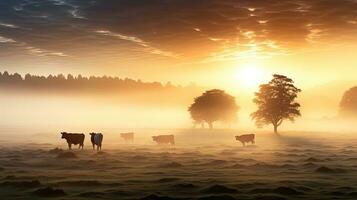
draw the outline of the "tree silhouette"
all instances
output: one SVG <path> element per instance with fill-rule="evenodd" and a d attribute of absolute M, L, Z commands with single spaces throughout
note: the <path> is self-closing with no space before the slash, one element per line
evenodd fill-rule
<path fill-rule="evenodd" d="M 352 88 L 351 88 L 347 91 L 344 94 L 340 103 L 340 108 L 339 115 L 343 117 L 356 117 L 357 115 L 357 86 Z"/>
<path fill-rule="evenodd" d="M 285 119 L 292 121 L 294 121 L 295 117 L 301 116 L 300 109 L 300 104 L 296 102 L 297 94 L 302 91 L 295 87 L 293 80 L 285 76 L 281 75 L 274 74 L 272 80 L 267 84 L 260 85 L 259 92 L 255 92 L 255 97 L 253 101 L 258 107 L 257 111 L 251 114 L 251 117 L 255 120 L 258 127 L 261 127 L 268 124 L 272 124 L 274 127 L 274 133 L 278 134 L 278 127 L 282 124 Z"/>
<path fill-rule="evenodd" d="M 136 80 L 128 78 L 122 79 L 115 77 L 101 76 L 103 77 L 92 76 L 88 78 L 81 75 L 75 76 L 71 74 L 65 75 L 61 74 L 55 75 L 42 76 L 27 74 L 23 77 L 17 73 L 11 74 L 6 71 L 2 73 L 0 71 L 0 87 L 12 87 L 19 86 L 23 89 L 38 89 L 61 90 L 77 90 L 88 89 L 88 91 L 120 91 L 124 88 L 134 90 L 143 90 L 152 89 L 163 90 L 167 89 L 174 90 L 180 90 L 184 91 L 185 89 L 178 86 L 171 85 L 165 86 L 158 82 L 143 82 L 140 80 Z"/>
<path fill-rule="evenodd" d="M 239 108 L 236 104 L 234 97 L 226 93 L 222 90 L 215 89 L 204 92 L 201 96 L 195 98 L 193 103 L 188 109 L 192 118 L 196 124 L 203 124 L 204 122 L 208 123 L 211 130 L 213 127 L 213 123 L 216 121 L 230 122 L 236 120 L 236 114 Z"/>

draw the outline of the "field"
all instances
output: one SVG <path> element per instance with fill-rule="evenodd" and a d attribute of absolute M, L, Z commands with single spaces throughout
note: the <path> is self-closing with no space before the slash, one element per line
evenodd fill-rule
<path fill-rule="evenodd" d="M 49 135 L 59 137 L 46 143 L 39 139 L 31 139 L 26 142 L 8 141 L 5 137 L 0 139 L 0 189 L 1 199 L 121 199 L 164 200 L 183 199 L 222 200 L 239 199 L 256 200 L 311 199 L 357 199 L 357 150 L 356 141 L 352 135 L 345 134 L 299 133 L 284 133 L 284 137 L 279 137 L 266 133 L 257 133 L 257 144 L 244 147 L 234 140 L 234 131 L 228 131 L 218 132 L 181 130 L 175 132 L 177 143 L 175 147 L 154 145 L 147 134 L 138 135 L 137 141 L 133 144 L 124 144 L 115 133 L 104 139 L 103 150 L 99 152 L 92 150 L 87 138 L 84 150 L 67 151 L 65 141 L 61 140 L 59 135 Z"/>

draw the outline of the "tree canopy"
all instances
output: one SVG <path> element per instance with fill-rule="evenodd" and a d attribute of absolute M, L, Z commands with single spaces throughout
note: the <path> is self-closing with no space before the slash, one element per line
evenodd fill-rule
<path fill-rule="evenodd" d="M 341 100 L 340 104 L 340 108 L 339 115 L 343 117 L 357 117 L 357 86 L 351 88 L 347 91 L 344 94 Z"/>
<path fill-rule="evenodd" d="M 236 104 L 234 97 L 226 93 L 222 90 L 214 89 L 205 92 L 200 96 L 195 98 L 193 103 L 188 109 L 194 122 L 203 124 L 204 123 L 208 123 L 209 127 L 213 129 L 213 123 L 216 121 L 231 122 L 237 119 L 237 112 L 239 108 Z"/>
<path fill-rule="evenodd" d="M 261 85 L 259 91 L 255 93 L 255 97 L 253 101 L 258 107 L 257 111 L 256 111 L 250 115 L 255 120 L 258 127 L 261 127 L 268 124 L 272 124 L 274 127 L 274 131 L 277 135 L 278 131 L 278 127 L 282 124 L 284 120 L 294 121 L 295 117 L 301 116 L 300 109 L 300 104 L 296 102 L 297 94 L 302 91 L 294 86 L 293 80 L 287 77 L 282 75 L 274 74 L 272 79 L 269 83 Z"/>

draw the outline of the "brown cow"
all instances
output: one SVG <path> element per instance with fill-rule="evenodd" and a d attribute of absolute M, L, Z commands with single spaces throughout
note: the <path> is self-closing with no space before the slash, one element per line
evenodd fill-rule
<path fill-rule="evenodd" d="M 255 134 L 244 134 L 246 135 L 235 136 L 236 140 L 241 142 L 243 145 L 244 147 L 245 145 L 245 143 L 252 142 L 250 143 L 255 144 Z"/>
<path fill-rule="evenodd" d="M 71 149 L 72 144 L 76 145 L 79 144 L 79 148 L 82 148 L 83 150 L 85 135 L 82 133 L 73 133 L 61 132 L 62 136 L 62 139 L 66 139 L 66 140 L 68 144 L 69 149 Z"/>
<path fill-rule="evenodd" d="M 121 139 L 122 137 L 125 141 L 126 142 L 130 141 L 131 142 L 133 143 L 134 141 L 134 133 L 133 132 L 130 132 L 126 133 L 120 133 Z"/>
<path fill-rule="evenodd" d="M 174 136 L 175 135 L 160 135 L 158 136 L 152 136 L 153 140 L 154 141 L 158 144 L 168 144 L 175 145 Z"/>

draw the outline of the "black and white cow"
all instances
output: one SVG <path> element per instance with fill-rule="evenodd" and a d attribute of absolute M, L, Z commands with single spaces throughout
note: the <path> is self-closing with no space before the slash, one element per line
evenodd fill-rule
<path fill-rule="evenodd" d="M 101 150 L 103 138 L 103 134 L 101 133 L 90 133 L 91 137 L 92 147 L 93 145 L 93 150 L 95 149 L 95 145 L 97 146 L 97 150 Z"/>

